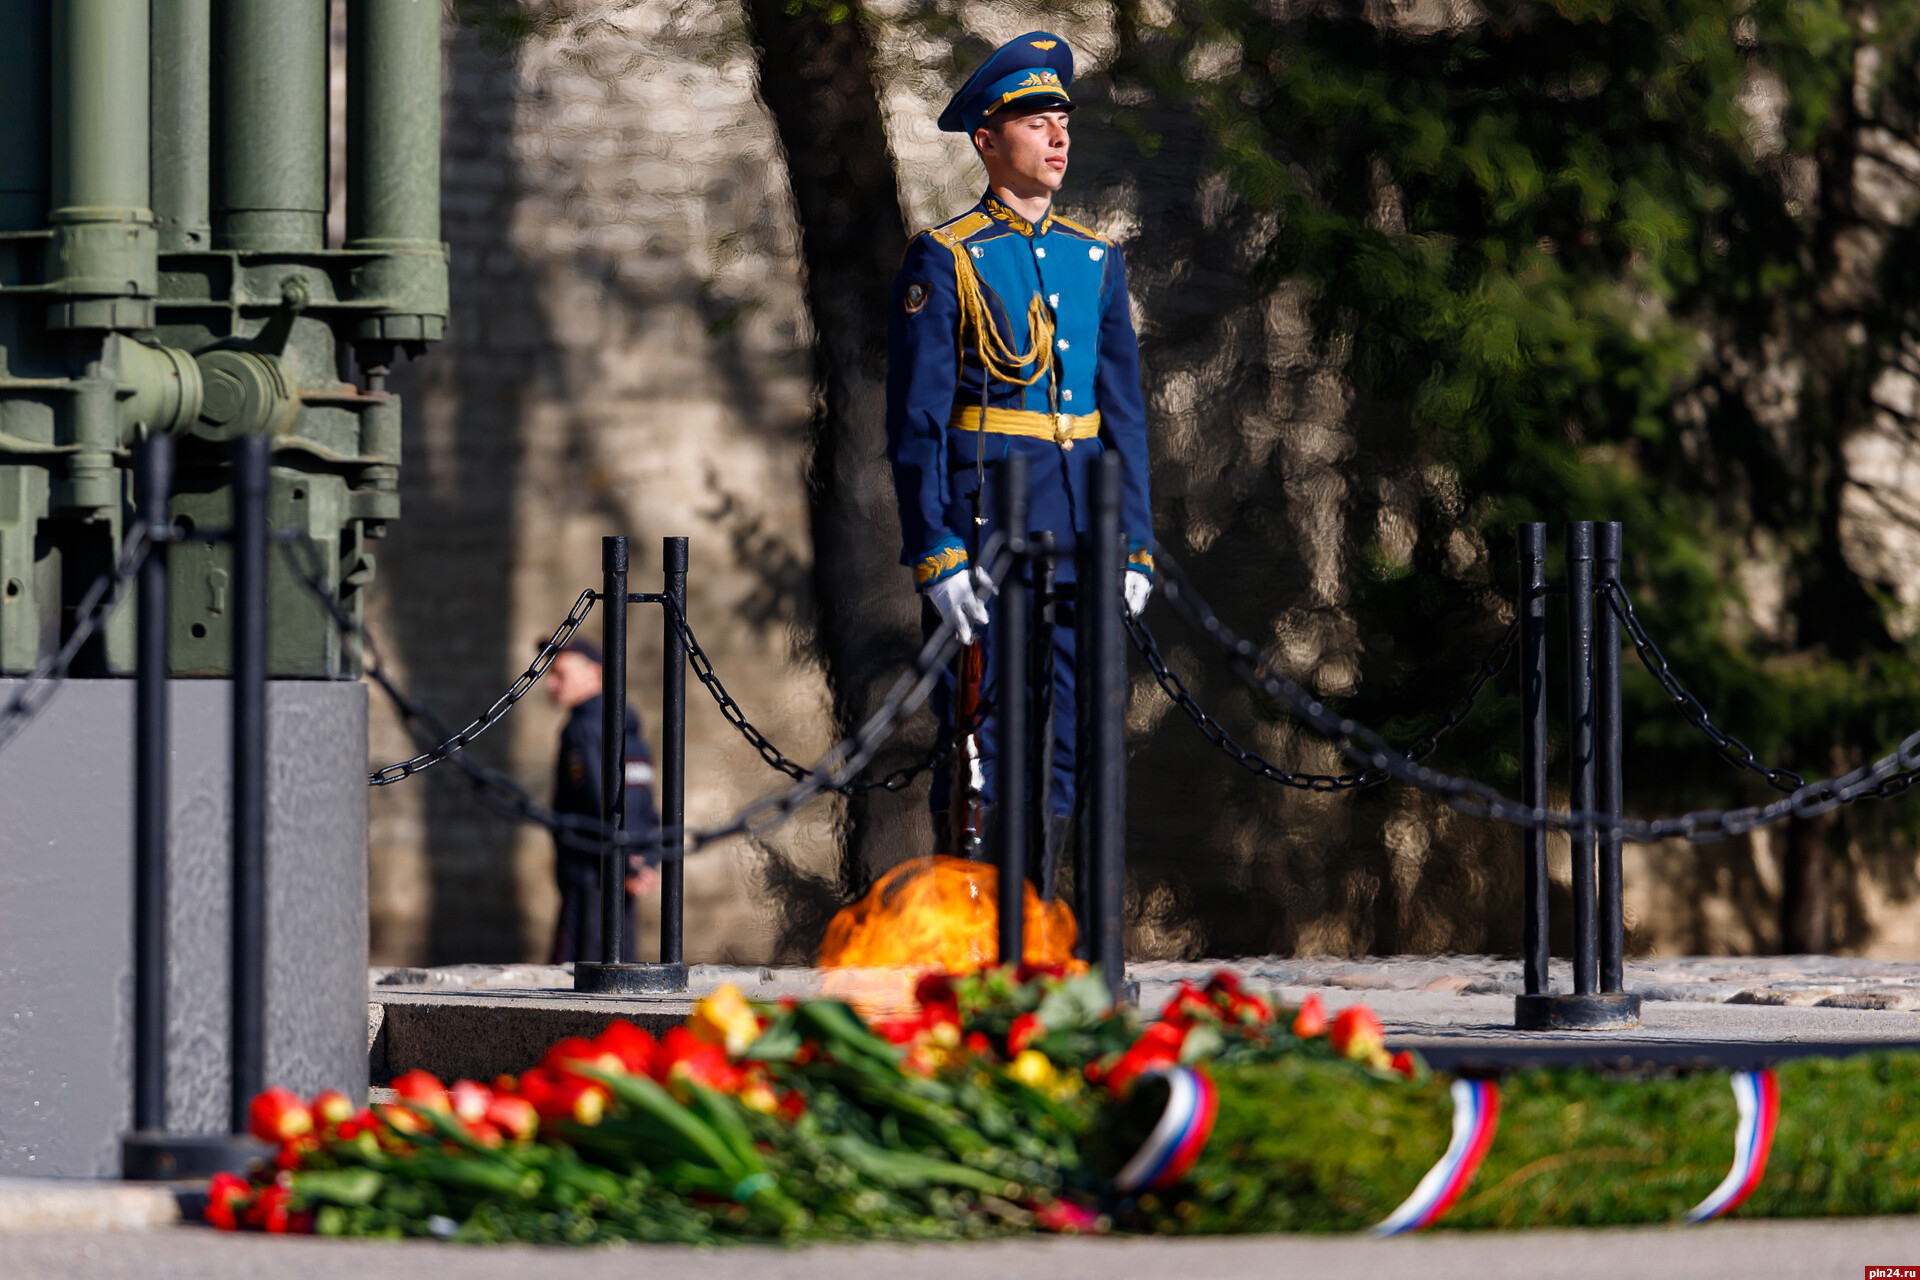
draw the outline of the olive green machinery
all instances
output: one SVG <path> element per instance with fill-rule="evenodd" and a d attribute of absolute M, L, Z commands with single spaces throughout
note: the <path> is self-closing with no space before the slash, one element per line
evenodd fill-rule
<path fill-rule="evenodd" d="M 226 528 L 231 504 L 225 442 L 241 432 L 265 432 L 274 443 L 270 517 L 276 529 L 302 528 L 326 554 L 341 598 L 358 611 L 385 525 L 399 516 L 400 405 L 385 383 L 394 360 L 442 337 L 448 309 L 447 256 L 439 235 L 440 7 L 438 0 L 348 0 L 345 241 L 328 246 L 329 6 L 325 0 L 0 0 L 0 673 L 24 673 L 65 638 L 78 596 L 113 563 L 131 514 L 131 447 L 148 432 L 173 432 L 180 442 L 172 512 L 177 527 L 211 533 Z M 171 551 L 170 665 L 176 675 L 226 675 L 231 647 L 228 548 L 219 539 L 189 540 Z M 279 677 L 350 677 L 355 657 L 283 561 L 275 560 L 270 593 L 270 674 Z M 128 608 L 82 654 L 73 674 L 110 677 L 132 668 L 132 614 Z"/>

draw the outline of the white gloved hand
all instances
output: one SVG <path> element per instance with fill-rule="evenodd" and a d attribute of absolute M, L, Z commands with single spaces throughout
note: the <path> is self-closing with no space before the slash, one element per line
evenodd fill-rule
<path fill-rule="evenodd" d="M 944 621 L 951 621 L 962 644 L 972 645 L 980 628 L 984 628 L 988 621 L 988 612 L 975 583 L 983 589 L 987 581 L 986 575 L 977 569 L 966 569 L 947 576 L 927 588 L 926 594 Z"/>
<path fill-rule="evenodd" d="M 1123 587 L 1126 606 L 1130 617 L 1139 617 L 1151 596 L 1154 584 L 1152 577 L 1145 573 L 1130 569 L 1125 575 Z"/>

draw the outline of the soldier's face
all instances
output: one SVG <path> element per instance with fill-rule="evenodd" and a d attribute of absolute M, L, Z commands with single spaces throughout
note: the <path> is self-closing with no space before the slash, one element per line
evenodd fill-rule
<path fill-rule="evenodd" d="M 568 649 L 555 656 L 548 669 L 545 679 L 545 685 L 549 698 L 557 706 L 567 710 L 576 707 L 598 695 L 601 689 L 602 667 L 583 654 Z"/>
<path fill-rule="evenodd" d="M 1065 176 L 1070 146 L 1068 113 L 1060 110 L 1032 111 L 981 127 L 974 138 L 988 169 L 991 183 L 1012 187 L 1018 194 L 1039 194 L 1059 191 Z"/>

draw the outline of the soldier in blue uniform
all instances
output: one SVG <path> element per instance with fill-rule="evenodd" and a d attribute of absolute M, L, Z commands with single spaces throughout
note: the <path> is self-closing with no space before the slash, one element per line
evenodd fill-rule
<path fill-rule="evenodd" d="M 1002 675 L 985 638 L 992 612 L 982 597 L 979 552 L 998 525 L 1001 464 L 1016 452 L 1028 460 L 1030 528 L 1056 534 L 1062 584 L 1073 583 L 1075 542 L 1090 528 L 1090 463 L 1110 449 L 1124 459 L 1122 522 L 1131 544 L 1124 605 L 1136 615 L 1147 601 L 1153 579 L 1146 420 L 1123 255 L 1117 244 L 1052 209 L 1068 165 L 1073 58 L 1066 41 L 1050 32 L 1029 32 L 997 49 L 956 94 L 939 119 L 941 130 L 968 134 L 987 169 L 987 190 L 973 209 L 912 239 L 893 287 L 889 324 L 887 431 L 904 544 L 902 557 L 925 601 L 926 624 L 952 618 L 963 642 L 985 647 L 984 694 L 990 701 Z M 1050 865 L 1064 837 L 1074 797 L 1074 616 L 1069 606 L 1055 626 Z M 987 806 L 994 802 L 995 725 L 989 717 L 976 736 L 978 785 Z M 934 695 L 944 734 L 953 731 L 955 679 L 949 678 Z M 937 819 L 949 810 L 950 781 L 937 776 L 932 799 Z"/>
<path fill-rule="evenodd" d="M 545 680 L 550 700 L 570 713 L 560 737 L 552 808 L 562 813 L 602 819 L 602 654 L 593 641 L 576 636 L 554 658 Z M 601 934 L 600 887 L 601 854 L 556 843 L 555 875 L 561 898 L 550 959 L 550 963 L 600 959 Z M 637 711 L 629 704 L 624 769 L 626 831 L 649 834 L 659 826 L 652 790 L 653 769 Z M 636 899 L 657 881 L 657 855 L 645 856 L 629 855 L 621 958 L 631 963 L 637 955 Z"/>

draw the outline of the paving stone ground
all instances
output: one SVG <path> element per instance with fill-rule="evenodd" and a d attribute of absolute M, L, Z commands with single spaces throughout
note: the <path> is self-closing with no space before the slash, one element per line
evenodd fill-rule
<path fill-rule="evenodd" d="M 697 1274 L 703 1280 L 1067 1280 L 1273 1280 L 1281 1276 L 1329 1280 L 1616 1280 L 1624 1274 L 1704 1280 L 1858 1280 L 1869 1266 L 1920 1264 L 1920 1218 L 1789 1222 L 1723 1222 L 1711 1226 L 1513 1233 L 1433 1233 L 1384 1241 L 1348 1236 L 1279 1236 L 1197 1239 L 1031 1239 L 960 1246 L 840 1245 L 795 1249 L 743 1246 L 701 1251 L 671 1245 L 585 1250 L 515 1246 L 474 1248 L 421 1241 L 392 1243 L 233 1235 L 187 1226 L 144 1232 L 62 1232 L 0 1238 L 0 1273 L 12 1280 L 248 1280 L 348 1276 L 356 1280 L 416 1280 L 426 1273 L 469 1280 L 609 1280 Z"/>
<path fill-rule="evenodd" d="M 1649 1001 L 1920 1011 L 1920 961 L 1824 956 L 1692 957 L 1633 959 L 1625 965 L 1625 986 Z M 1128 967 L 1128 976 L 1149 989 L 1202 979 L 1224 966 L 1269 986 L 1376 992 L 1390 991 L 1461 995 L 1515 995 L 1524 989 L 1517 959 L 1479 955 L 1342 958 L 1251 957 L 1228 960 L 1138 962 Z M 519 965 L 464 965 L 433 969 L 375 968 L 369 977 L 377 992 L 571 989 L 571 966 Z M 690 990 L 697 995 L 729 981 L 756 995 L 757 987 L 795 995 L 817 993 L 825 982 L 824 970 L 793 967 L 694 965 L 690 971 Z M 1569 965 L 1555 960 L 1551 975 L 1555 990 L 1572 989 Z"/>

